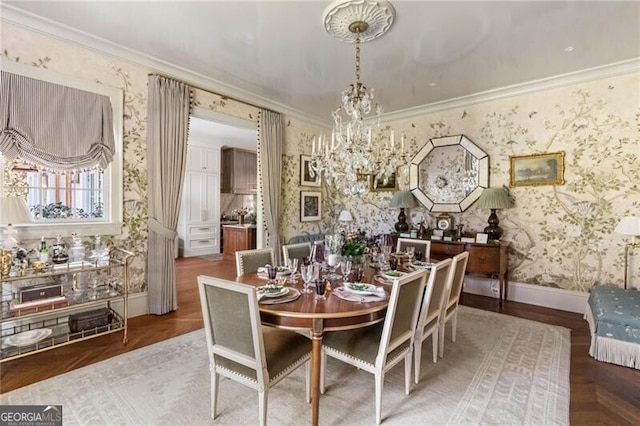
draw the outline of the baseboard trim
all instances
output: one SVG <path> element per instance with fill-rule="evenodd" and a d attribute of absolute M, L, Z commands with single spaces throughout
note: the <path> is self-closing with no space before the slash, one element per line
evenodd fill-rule
<path fill-rule="evenodd" d="M 148 295 L 146 291 L 145 292 L 130 294 L 128 298 L 128 318 L 131 318 L 139 316 L 148 314 Z M 118 301 L 112 303 L 117 312 L 122 312 L 122 301 Z"/>
<path fill-rule="evenodd" d="M 534 285 L 510 281 L 508 285 L 508 300 L 572 312 L 583 314 L 587 303 L 588 293 Z M 497 298 L 498 296 L 498 279 L 493 279 L 468 276 L 465 280 L 464 287 L 464 292 Z"/>

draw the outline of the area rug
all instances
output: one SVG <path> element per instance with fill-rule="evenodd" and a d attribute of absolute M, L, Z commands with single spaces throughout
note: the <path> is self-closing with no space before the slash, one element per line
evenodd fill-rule
<path fill-rule="evenodd" d="M 444 358 L 432 364 L 430 339 L 424 343 L 421 382 L 412 386 L 410 396 L 404 393 L 404 369 L 400 364 L 385 376 L 382 413 L 384 425 L 481 425 L 569 425 L 569 392 L 570 330 L 562 328 L 461 306 L 459 317 L 457 343 L 446 340 Z M 0 404 L 62 404 L 64 425 L 210 425 L 210 379 L 204 331 L 200 330 L 162 342 L 1 395 Z M 374 379 L 372 375 L 329 358 L 326 377 L 327 391 L 320 399 L 320 424 L 325 425 L 375 425 Z M 310 406 L 304 400 L 304 369 L 300 369 L 271 389 L 268 402 L 268 422 L 273 425 L 307 424 L 310 420 Z M 258 423 L 257 393 L 228 379 L 220 383 L 219 414 L 214 425 L 249 425 Z"/>
<path fill-rule="evenodd" d="M 207 261 L 218 261 L 223 260 L 224 256 L 223 254 L 212 254 L 214 255 L 199 256 L 199 260 L 200 259 Z"/>

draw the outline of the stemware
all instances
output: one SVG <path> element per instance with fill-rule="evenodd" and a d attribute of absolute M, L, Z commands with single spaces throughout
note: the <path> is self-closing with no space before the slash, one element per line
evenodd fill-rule
<path fill-rule="evenodd" d="M 272 265 L 268 265 L 267 268 L 268 281 L 267 282 L 268 285 L 275 285 L 276 283 L 276 278 L 278 269 L 277 267 Z"/>
<path fill-rule="evenodd" d="M 354 282 L 359 283 L 362 281 L 364 272 L 362 268 L 361 268 L 358 267 L 353 270 L 353 276 Z"/>
<path fill-rule="evenodd" d="M 389 266 L 392 271 L 393 271 L 397 270 L 398 264 L 398 259 L 395 257 L 391 256 L 389 259 Z"/>
<path fill-rule="evenodd" d="M 309 265 L 305 265 L 303 261 L 303 265 L 301 267 L 301 274 L 303 282 L 303 286 L 302 293 L 310 293 L 314 290 L 311 290 L 311 284 L 314 277 L 314 271 L 313 266 Z"/>
<path fill-rule="evenodd" d="M 290 274 L 288 282 L 291 283 L 297 283 L 297 271 L 299 260 L 300 259 L 294 258 L 287 258 L 286 261 L 286 265 L 290 272 Z"/>
<path fill-rule="evenodd" d="M 419 251 L 416 251 L 415 254 L 415 259 L 418 261 L 422 261 L 423 257 L 423 252 Z"/>
<path fill-rule="evenodd" d="M 405 249 L 405 251 L 408 257 L 408 262 L 411 263 L 415 254 L 415 247 L 413 246 L 407 246 Z"/>
<path fill-rule="evenodd" d="M 324 278 L 316 278 L 314 281 L 315 286 L 316 290 L 316 299 L 321 300 L 327 299 L 326 298 L 326 292 L 327 280 Z"/>
<path fill-rule="evenodd" d="M 344 282 L 348 281 L 352 266 L 352 261 L 349 260 L 345 258 L 341 262 L 341 266 L 340 264 L 342 275 L 343 273 L 343 282 Z"/>

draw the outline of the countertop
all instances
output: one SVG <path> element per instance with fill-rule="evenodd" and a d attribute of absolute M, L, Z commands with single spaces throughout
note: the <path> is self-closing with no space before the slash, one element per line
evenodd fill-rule
<path fill-rule="evenodd" d="M 221 225 L 228 225 L 237 224 L 240 223 L 236 220 L 221 220 Z"/>
<path fill-rule="evenodd" d="M 225 227 L 228 228 L 254 228 L 258 227 L 254 224 L 222 224 L 222 227 L 225 228 Z"/>

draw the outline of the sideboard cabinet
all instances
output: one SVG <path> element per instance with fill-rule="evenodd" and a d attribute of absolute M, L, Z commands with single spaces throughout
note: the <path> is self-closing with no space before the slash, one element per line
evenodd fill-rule
<path fill-rule="evenodd" d="M 449 241 L 431 240 L 430 259 L 439 261 L 456 255 L 465 251 L 469 251 L 469 258 L 467 266 L 467 274 L 498 277 L 499 283 L 499 299 L 502 306 L 502 300 L 507 300 L 508 292 L 508 250 L 510 243 L 507 241 L 503 241 L 498 244 L 466 243 L 455 241 L 456 242 Z"/>

